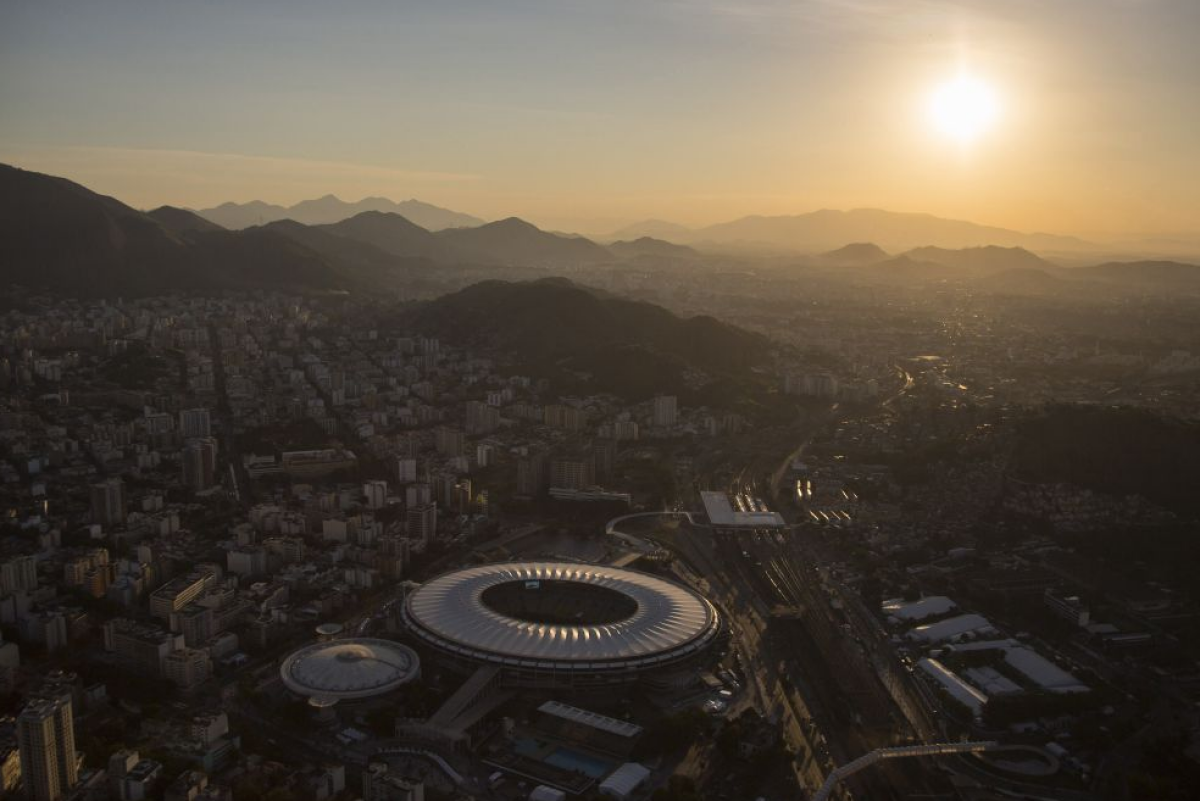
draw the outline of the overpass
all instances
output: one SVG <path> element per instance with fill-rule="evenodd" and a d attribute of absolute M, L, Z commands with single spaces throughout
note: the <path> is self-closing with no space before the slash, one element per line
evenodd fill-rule
<path fill-rule="evenodd" d="M 427 759 L 437 765 L 439 769 L 459 787 L 467 786 L 467 779 L 459 773 L 440 755 L 430 750 L 415 747 L 399 746 L 381 748 L 373 752 L 370 757 L 383 757 L 391 755 L 404 756 L 415 756 Z"/>
<path fill-rule="evenodd" d="M 618 525 L 628 520 L 634 519 L 656 517 L 684 517 L 691 525 L 702 525 L 695 522 L 691 513 L 686 511 L 664 511 L 640 512 L 627 514 L 611 519 L 606 525 L 606 534 L 610 535 L 623 533 L 617 530 Z"/>
<path fill-rule="evenodd" d="M 882 760 L 888 759 L 968 753 L 976 753 L 997 748 L 1001 745 L 994 741 L 967 741 L 969 742 L 941 743 L 924 745 L 882 748 L 868 753 L 832 771 L 824 783 L 812 797 L 812 801 L 827 801 L 839 783 L 844 779 Z"/>

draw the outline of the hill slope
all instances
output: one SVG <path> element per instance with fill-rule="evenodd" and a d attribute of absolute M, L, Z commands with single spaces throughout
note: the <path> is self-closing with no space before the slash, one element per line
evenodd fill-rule
<path fill-rule="evenodd" d="M 535 226 L 517 218 L 509 218 L 474 228 L 460 228 L 441 231 L 437 235 L 466 258 L 485 263 L 531 266 L 575 266 L 613 261 L 613 254 L 587 238 L 563 236 L 542 231 Z"/>
<path fill-rule="evenodd" d="M 1055 270 L 1056 266 L 1022 247 L 987 246 L 952 249 L 929 246 L 913 249 L 904 254 L 913 260 L 934 263 L 961 270 L 968 273 L 983 274 L 1011 270 Z"/>
<path fill-rule="evenodd" d="M 398 214 L 369 211 L 339 222 L 318 227 L 322 230 L 334 235 L 370 245 L 395 256 L 425 258 L 444 263 L 455 263 L 467 260 L 453 244 Z"/>
<path fill-rule="evenodd" d="M 198 232 L 215 232 L 225 230 L 224 228 L 188 210 L 170 206 L 162 206 L 146 213 L 147 216 L 155 220 L 167 230 L 177 235 Z"/>
<path fill-rule="evenodd" d="M 1194 490 L 1200 477 L 1200 425 L 1158 416 L 1150 412 L 1135 409 L 1058 406 L 1048 409 L 1044 415 L 1027 421 L 1021 427 L 1012 458 L 1012 472 L 1022 480 L 1043 483 L 1068 483 L 1098 492 L 1117 495 L 1140 495 L 1178 513 L 1200 514 L 1200 499 Z"/>
<path fill-rule="evenodd" d="M 643 397 L 659 391 L 679 391 L 685 370 L 699 370 L 712 377 L 747 375 L 750 367 L 765 358 L 765 339 L 709 317 L 680 318 L 656 305 L 599 295 L 562 279 L 518 283 L 486 281 L 424 304 L 409 314 L 403 322 L 415 331 L 490 353 L 517 358 L 557 379 L 569 372 L 589 374 L 596 387 L 632 397 Z"/>
<path fill-rule="evenodd" d="M 821 259 L 829 264 L 862 265 L 876 263 L 888 259 L 890 255 L 876 244 L 869 242 L 862 242 L 848 244 L 840 248 L 821 254 Z"/>
<path fill-rule="evenodd" d="M 630 259 L 643 257 L 677 259 L 694 259 L 701 255 L 693 248 L 650 237 L 643 237 L 630 241 L 616 241 L 607 246 L 608 250 L 619 257 Z"/>
<path fill-rule="evenodd" d="M 157 209 L 153 217 L 64 179 L 0 165 L 0 285 L 13 283 L 83 295 L 141 294 L 179 290 L 289 286 L 293 288 L 332 288 L 341 282 L 332 267 L 315 253 L 284 238 L 208 229 L 178 210 Z"/>

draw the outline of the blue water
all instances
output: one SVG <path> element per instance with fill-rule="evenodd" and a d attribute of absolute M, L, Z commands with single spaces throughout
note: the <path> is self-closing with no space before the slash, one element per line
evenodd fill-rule
<path fill-rule="evenodd" d="M 542 761 L 554 767 L 565 770 L 579 772 L 596 780 L 606 774 L 612 769 L 612 763 L 565 747 L 558 747 L 544 757 L 539 757 L 546 744 L 532 738 L 518 738 L 514 743 L 514 750 L 519 754 Z"/>
<path fill-rule="evenodd" d="M 565 770 L 576 771 L 595 779 L 602 777 L 611 769 L 611 763 L 588 755 L 565 748 L 558 748 L 543 760 L 548 764 Z"/>

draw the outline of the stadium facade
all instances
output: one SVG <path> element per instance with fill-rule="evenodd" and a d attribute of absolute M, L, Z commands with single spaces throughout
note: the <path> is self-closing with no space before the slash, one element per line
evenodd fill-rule
<path fill-rule="evenodd" d="M 422 585 L 407 597 L 402 612 L 404 624 L 414 641 L 442 665 L 466 673 L 487 667 L 497 671 L 499 683 L 512 687 L 609 686 L 641 681 L 671 683 L 695 671 L 723 638 L 724 625 L 716 608 L 699 593 L 667 579 L 631 570 L 597 565 L 551 562 L 510 562 L 466 568 L 443 574 Z"/>

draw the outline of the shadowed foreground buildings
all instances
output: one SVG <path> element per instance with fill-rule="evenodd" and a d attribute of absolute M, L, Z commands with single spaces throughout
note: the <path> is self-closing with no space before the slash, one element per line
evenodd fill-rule
<path fill-rule="evenodd" d="M 58 801 L 76 784 L 78 777 L 78 759 L 75 749 L 74 727 L 70 696 L 56 698 L 36 699 L 30 702 L 20 714 L 17 721 L 22 775 L 26 796 L 37 801 Z"/>

